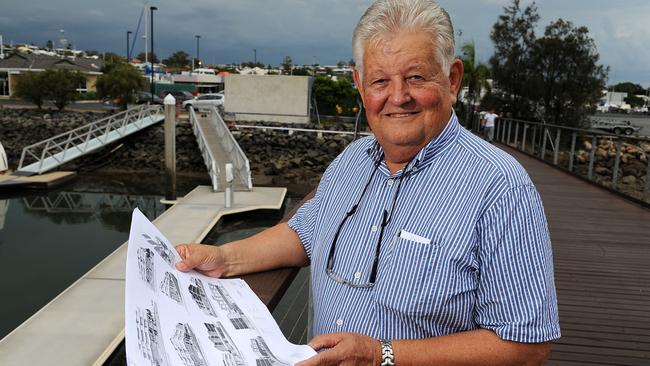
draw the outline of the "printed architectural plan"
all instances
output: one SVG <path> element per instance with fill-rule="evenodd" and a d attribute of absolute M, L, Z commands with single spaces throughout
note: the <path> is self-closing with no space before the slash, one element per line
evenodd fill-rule
<path fill-rule="evenodd" d="M 173 246 L 140 211 L 134 210 L 129 239 L 126 276 L 126 341 L 127 363 L 131 366 L 227 366 L 268 365 L 289 366 L 317 354 L 308 346 L 291 344 L 286 340 L 266 307 L 243 280 L 211 278 L 193 271 L 183 273 L 175 269 L 175 264 L 180 258 Z"/>

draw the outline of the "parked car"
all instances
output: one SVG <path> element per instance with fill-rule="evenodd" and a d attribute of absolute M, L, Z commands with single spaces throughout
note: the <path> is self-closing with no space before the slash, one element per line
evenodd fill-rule
<path fill-rule="evenodd" d="M 152 94 L 150 92 L 138 91 L 135 97 L 136 101 L 136 104 L 145 104 L 151 102 L 152 98 L 151 97 Z M 163 99 L 158 96 L 154 94 L 153 97 L 153 104 L 163 104 Z"/>
<path fill-rule="evenodd" d="M 591 124 L 591 128 L 597 129 L 605 131 L 619 135 L 621 134 L 630 135 L 639 131 L 642 127 L 634 125 L 629 121 L 625 121 L 617 120 L 609 119 L 611 120 L 592 120 Z"/>
<path fill-rule="evenodd" d="M 170 94 L 175 98 L 178 103 L 179 99 L 182 103 L 183 102 L 187 100 L 193 99 L 194 97 L 191 93 L 185 90 L 162 90 L 160 93 L 160 97 L 164 99 L 168 94 Z"/>
<path fill-rule="evenodd" d="M 224 97 L 223 93 L 211 93 L 207 94 L 204 94 L 193 99 L 183 102 L 182 107 L 188 110 L 191 108 L 197 109 L 204 108 L 209 108 L 213 106 L 218 107 L 223 106 L 224 101 Z"/>

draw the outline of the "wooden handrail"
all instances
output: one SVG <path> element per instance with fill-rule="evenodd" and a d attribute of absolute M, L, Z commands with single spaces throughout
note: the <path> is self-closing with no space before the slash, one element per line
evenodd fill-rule
<path fill-rule="evenodd" d="M 275 308 L 296 276 L 300 268 L 298 267 L 291 267 L 250 274 L 241 276 L 271 312 Z M 303 204 L 314 196 L 316 191 L 314 189 L 302 199 L 280 222 L 286 222 L 292 217 Z"/>

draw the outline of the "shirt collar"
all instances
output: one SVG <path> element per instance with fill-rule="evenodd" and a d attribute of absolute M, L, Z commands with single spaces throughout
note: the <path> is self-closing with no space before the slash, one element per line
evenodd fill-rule
<path fill-rule="evenodd" d="M 442 132 L 434 138 L 418 152 L 411 162 L 406 168 L 412 170 L 415 166 L 418 170 L 432 163 L 435 158 L 439 156 L 450 147 L 457 137 L 461 127 L 453 109 L 450 118 Z M 366 150 L 372 160 L 375 161 L 383 157 L 383 149 L 376 141 L 371 147 Z M 387 169 L 384 161 L 382 159 L 380 167 Z"/>

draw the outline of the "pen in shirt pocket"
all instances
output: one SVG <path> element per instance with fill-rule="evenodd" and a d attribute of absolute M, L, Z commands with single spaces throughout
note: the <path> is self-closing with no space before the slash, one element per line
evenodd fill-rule
<path fill-rule="evenodd" d="M 412 233 L 402 229 L 399 233 L 399 238 L 400 238 L 423 244 L 429 244 L 431 243 L 431 239 Z"/>

